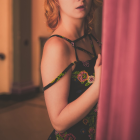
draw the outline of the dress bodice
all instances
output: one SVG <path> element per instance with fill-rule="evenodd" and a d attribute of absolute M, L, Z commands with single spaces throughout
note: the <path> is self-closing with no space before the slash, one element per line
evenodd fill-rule
<path fill-rule="evenodd" d="M 96 61 L 97 57 L 93 44 L 91 37 L 92 37 L 101 45 L 97 39 L 91 34 L 88 34 L 93 52 L 94 53 L 91 53 L 84 49 L 76 46 L 75 43 L 79 40 L 86 36 L 87 35 L 82 36 L 82 37 L 77 39 L 77 40 L 72 41 L 69 39 L 59 35 L 53 35 L 49 37 L 51 37 L 55 36 L 60 37 L 70 42 L 75 49 L 76 61 L 68 65 L 67 68 L 64 69 L 62 73 L 61 73 L 50 83 L 44 87 L 44 90 L 48 89 L 51 86 L 60 80 L 73 65 L 75 65 L 75 67 L 71 74 L 70 85 L 70 89 L 69 93 L 68 102 L 69 103 L 73 101 L 79 97 L 83 93 L 94 83 L 95 75 L 94 68 Z M 92 109 L 83 119 L 67 130 L 63 133 L 60 133 L 55 130 L 51 133 L 48 139 L 49 140 L 93 140 L 95 139 L 96 121 L 97 115 L 97 111 L 96 109 L 97 103 Z M 80 61 L 77 54 L 77 49 L 85 52 L 92 56 L 92 59 L 85 61 Z"/>

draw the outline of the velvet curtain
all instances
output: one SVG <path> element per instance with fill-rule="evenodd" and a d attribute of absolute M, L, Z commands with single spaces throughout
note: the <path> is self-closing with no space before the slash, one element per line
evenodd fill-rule
<path fill-rule="evenodd" d="M 101 84 L 99 101 L 98 108 L 97 124 L 96 135 L 96 140 L 140 140 L 140 0 L 104 0 L 103 5 L 102 41 L 103 45 L 102 46 L 102 67 Z"/>

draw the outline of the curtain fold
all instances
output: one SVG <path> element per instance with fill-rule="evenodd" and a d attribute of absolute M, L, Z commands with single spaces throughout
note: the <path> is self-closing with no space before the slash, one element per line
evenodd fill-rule
<path fill-rule="evenodd" d="M 103 12 L 102 35 L 102 67 L 101 84 L 99 102 L 98 108 L 99 108 L 98 112 L 97 121 L 96 140 L 140 140 L 140 56 L 140 0 L 104 0 L 103 5 Z"/>

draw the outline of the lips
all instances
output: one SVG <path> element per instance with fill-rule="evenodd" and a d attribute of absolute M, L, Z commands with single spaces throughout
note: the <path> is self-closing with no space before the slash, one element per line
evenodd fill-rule
<path fill-rule="evenodd" d="M 84 8 L 84 5 L 80 5 L 80 6 L 75 9 L 80 8 Z"/>

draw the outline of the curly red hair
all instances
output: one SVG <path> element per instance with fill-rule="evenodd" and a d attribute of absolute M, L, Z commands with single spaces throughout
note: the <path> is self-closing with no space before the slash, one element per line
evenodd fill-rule
<path fill-rule="evenodd" d="M 54 30 L 58 27 L 57 26 L 60 19 L 59 5 L 57 4 L 56 0 L 45 0 L 44 4 L 45 12 L 45 16 L 47 20 L 46 22 L 47 26 L 53 30 Z M 95 16 L 94 17 L 95 13 L 94 15 L 96 9 L 98 6 L 102 6 L 102 0 L 92 0 L 92 3 L 91 8 L 88 14 L 85 18 L 85 33 L 91 33 L 92 29 L 93 29 L 93 25 Z"/>

